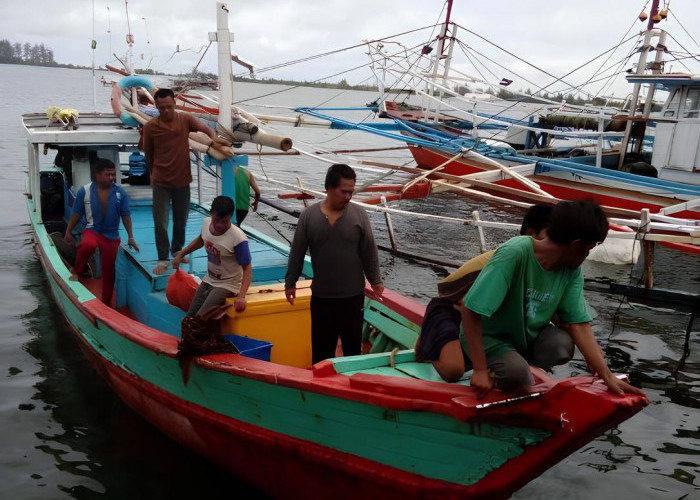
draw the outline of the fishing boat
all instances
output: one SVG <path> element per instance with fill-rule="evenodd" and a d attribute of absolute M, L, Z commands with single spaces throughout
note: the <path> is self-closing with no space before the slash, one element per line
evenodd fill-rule
<path fill-rule="evenodd" d="M 641 410 L 647 402 L 637 395 L 613 395 L 597 377 L 579 376 L 558 380 L 533 367 L 536 383 L 531 393 L 517 398 L 496 391 L 479 401 L 466 380 L 452 384 L 442 382 L 430 364 L 416 362 L 412 349 L 328 359 L 311 366 L 308 283 L 300 282 L 294 307 L 287 303 L 282 289 L 289 247 L 246 227 L 253 260 L 253 285 L 247 294 L 248 307 L 241 313 L 227 312 L 219 326 L 241 353 L 198 356 L 184 378 L 177 352 L 183 311 L 168 302 L 165 291 L 169 277 L 152 273 L 156 260 L 149 185 L 127 184 L 120 171 L 117 178 L 131 198 L 134 231 L 141 251 L 122 246 L 117 257 L 116 291 L 112 305 L 99 301 L 100 277 L 90 276 L 72 282 L 61 238 L 74 192 L 89 180 L 97 158 L 107 158 L 120 165 L 120 158 L 136 150 L 140 134 L 113 115 L 81 113 L 79 128 L 49 122 L 43 113 L 23 115 L 28 147 L 27 206 L 36 250 L 52 293 L 85 355 L 123 402 L 165 434 L 274 498 L 504 498 L 592 439 Z M 409 349 L 415 344 L 425 307 L 389 289 L 381 301 L 365 299 L 364 327 Z M 226 6 L 218 3 L 216 40 L 226 48 L 231 42 Z M 201 201 L 191 206 L 186 239 L 195 237 L 207 212 Z M 49 164 L 41 152 L 53 147 L 71 158 L 69 177 L 64 165 Z M 201 276 L 206 272 L 206 255 L 195 252 L 191 257 L 189 272 Z M 232 163 L 245 161 L 238 157 L 218 167 L 224 195 Z M 220 106 L 230 107 L 230 79 L 222 78 Z M 220 75 L 231 69 L 226 50 L 219 52 Z M 313 278 L 308 260 L 304 268 L 305 279 Z"/>
<path fill-rule="evenodd" d="M 700 106 L 700 77 L 692 74 L 663 73 L 664 55 L 667 51 L 667 33 L 655 25 L 667 17 L 661 14 L 658 0 L 651 4 L 646 30 L 639 51 L 636 73 L 626 76 L 627 81 L 634 85 L 628 113 L 611 116 L 610 109 L 578 108 L 565 104 L 558 110 L 550 106 L 540 106 L 540 119 L 550 113 L 588 118 L 599 123 L 597 148 L 588 152 L 585 147 L 551 149 L 534 139 L 537 134 L 544 135 L 549 131 L 535 128 L 521 120 L 508 126 L 532 137 L 525 142 L 534 150 L 518 152 L 501 144 L 464 138 L 443 126 L 434 127 L 441 122 L 428 113 L 416 118 L 402 121 L 404 133 L 434 141 L 435 147 L 408 144 L 419 166 L 429 169 L 438 168 L 448 174 L 467 175 L 496 168 L 493 159 L 508 167 L 528 165 L 531 169 L 522 169 L 546 192 L 563 199 L 576 199 L 592 197 L 602 204 L 634 210 L 647 207 L 652 211 L 697 219 L 700 215 L 695 204 L 683 206 L 684 201 L 695 200 L 700 193 L 700 171 L 697 160 L 700 150 L 700 128 L 697 123 Z M 440 60 L 445 58 L 443 79 L 448 74 L 450 49 L 443 47 L 445 40 L 454 43 L 455 26 L 450 27 L 449 18 L 444 22 L 434 62 L 434 76 L 443 71 Z M 620 144 L 606 151 L 602 146 L 603 139 L 615 136 L 616 132 L 605 132 L 604 128 L 613 118 L 626 129 Z M 668 96 L 660 111 L 652 114 L 655 91 L 667 90 Z M 645 149 L 645 134 L 650 128 L 654 129 L 652 151 Z M 485 118 L 495 118 L 493 126 L 503 123 L 502 112 Z M 647 90 L 642 107 L 640 91 L 644 85 Z M 550 131 L 548 135 L 567 135 L 567 131 Z M 526 104 L 518 102 L 510 105 L 509 110 Z M 673 210 L 669 206 L 680 205 L 685 210 Z M 388 115 L 400 121 L 395 110 Z M 654 61 L 646 62 L 651 53 L 655 53 Z M 593 132 L 575 132 L 579 137 Z"/>
<path fill-rule="evenodd" d="M 665 17 L 659 14 L 658 1 L 652 3 L 648 25 L 640 46 L 636 73 L 627 76 L 627 81 L 634 85 L 628 113 L 613 115 L 610 108 L 541 105 L 537 107 L 542 119 L 566 115 L 595 122 L 598 131 L 554 131 L 525 120 L 527 103 L 500 103 L 501 111 L 481 115 L 475 111 L 477 103 L 467 112 L 458 113 L 459 109 L 447 102 L 447 96 L 461 97 L 450 86 L 448 74 L 458 26 L 449 21 L 451 2 L 447 1 L 447 18 L 432 45 L 423 47 L 406 66 L 420 68 L 409 74 L 427 87 L 425 91 L 414 89 L 434 107 L 384 102 L 384 115 L 393 119 L 399 133 L 388 132 L 368 123 L 355 124 L 329 116 L 322 108 L 296 110 L 347 128 L 354 128 L 405 142 L 421 172 L 410 167 L 372 162 L 366 164 L 412 173 L 418 176 L 410 185 L 404 185 L 396 199 L 422 196 L 448 191 L 474 196 L 484 191 L 492 200 L 506 203 L 510 200 L 551 203 L 561 200 L 593 199 L 604 207 L 609 215 L 640 220 L 640 213 L 647 210 L 653 221 L 668 224 L 651 232 L 681 236 L 682 240 L 661 242 L 666 246 L 690 253 L 700 253 L 696 230 L 700 222 L 700 126 L 697 119 L 700 106 L 700 76 L 676 73 L 662 73 L 667 34 L 655 25 Z M 594 138 L 593 145 L 561 148 L 548 147 L 546 137 Z M 405 77 L 397 61 L 382 50 L 383 39 L 372 52 L 377 60 L 384 60 L 388 70 Z M 651 113 L 654 93 L 659 90 L 668 91 L 668 97 L 658 112 Z M 516 150 L 514 136 L 525 135 L 528 150 Z M 422 73 L 420 59 L 433 51 L 432 65 Z M 606 131 L 605 127 L 613 122 L 625 131 Z M 643 106 L 639 97 L 642 87 L 648 88 Z M 647 63 L 647 57 L 654 50 L 654 60 Z M 615 139 L 607 150 L 602 143 Z M 509 118 L 507 113 L 519 113 L 518 118 Z M 643 224 L 632 223 L 637 229 Z"/>

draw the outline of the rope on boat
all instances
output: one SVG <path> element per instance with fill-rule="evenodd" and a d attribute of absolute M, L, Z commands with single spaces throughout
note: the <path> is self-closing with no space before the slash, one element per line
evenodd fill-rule
<path fill-rule="evenodd" d="M 683 243 L 700 245 L 700 236 L 698 236 L 698 226 L 688 226 L 658 222 L 647 224 L 650 229 L 662 231 L 689 232 L 689 236 L 645 232 L 646 226 L 642 229 L 641 220 L 609 218 L 611 222 L 638 230 L 634 232 L 610 232 L 607 237 L 623 239 L 640 239 L 648 241 Z M 362 207 L 367 211 L 413 217 L 419 219 L 436 220 L 463 225 L 503 229 L 519 229 L 520 224 L 487 221 L 443 216 L 409 211 L 393 208 L 367 204 L 357 200 L 353 200 L 349 202 Z M 267 177 L 268 182 L 288 188 L 301 193 L 312 195 L 319 198 L 325 198 L 326 194 L 322 192 L 297 186 L 293 184 Z M 473 194 L 484 195 L 484 193 L 457 186 L 450 185 L 451 189 L 455 189 Z M 510 203 L 519 206 L 528 207 L 533 204 L 505 200 Z M 638 233 L 643 232 L 643 236 Z"/>
<path fill-rule="evenodd" d="M 377 39 L 367 41 L 347 47 L 326 52 L 286 62 L 273 65 L 256 70 L 258 74 L 289 66 L 340 53 L 346 51 L 365 46 L 371 43 L 379 42 L 413 33 L 435 27 L 435 25 L 430 25 Z M 242 73 L 234 76 L 238 77 L 245 76 L 247 73 Z M 327 77 L 320 79 L 322 80 L 327 79 Z"/>
<path fill-rule="evenodd" d="M 391 352 L 390 354 L 389 361 L 390 366 L 393 370 L 395 367 L 395 358 L 400 349 L 398 347 L 394 347 Z"/>
<path fill-rule="evenodd" d="M 447 222 L 457 223 L 461 225 L 474 225 L 473 219 L 467 219 L 420 213 L 391 208 L 372 205 L 356 200 L 349 201 L 363 208 L 367 211 L 389 213 L 393 214 L 410 216 L 421 219 L 434 220 L 441 220 Z M 286 187 L 301 193 L 312 195 L 319 198 L 325 198 L 326 194 L 322 192 L 306 188 L 300 187 L 294 184 L 270 178 L 267 178 L 268 182 Z M 502 227 L 501 224 L 511 226 L 507 223 L 485 223 L 484 225 L 490 227 Z"/>
<path fill-rule="evenodd" d="M 505 125 L 509 127 L 538 132 L 553 133 L 558 136 L 569 137 L 573 137 L 599 135 L 605 137 L 622 137 L 624 134 L 620 132 L 603 132 L 603 133 L 592 131 L 555 131 L 548 129 L 500 120 L 497 117 L 523 101 L 516 101 L 511 105 L 503 109 L 492 115 L 485 117 L 477 114 L 457 107 L 449 103 L 441 101 L 437 98 L 421 90 L 416 88 L 415 93 L 424 97 L 439 102 L 442 106 L 458 112 L 474 120 L 478 120 L 480 125 L 490 122 Z M 451 90 L 436 83 L 433 83 L 426 79 L 422 79 L 426 82 L 435 87 L 439 90 L 453 94 L 455 98 L 469 104 L 477 104 L 462 98 Z M 544 105 L 530 115 L 544 108 Z M 403 138 L 404 141 L 408 141 L 408 138 Z M 378 133 L 367 130 L 372 133 Z M 418 74 L 417 77 L 422 78 Z"/>
<path fill-rule="evenodd" d="M 439 89 L 452 95 L 459 100 L 466 101 L 464 102 L 472 103 L 472 101 L 467 100 L 462 96 L 455 92 L 450 89 L 443 87 L 436 83 L 428 80 L 420 75 L 412 73 L 408 70 L 404 69 L 399 74 L 399 81 L 403 81 L 403 77 L 407 75 L 411 76 L 413 78 L 417 78 Z M 485 118 L 477 117 L 473 114 L 450 105 L 446 103 L 441 103 L 441 104 L 449 107 L 459 112 L 464 113 L 468 116 L 472 116 L 478 119 L 479 118 L 485 123 L 490 121 L 493 122 L 501 122 L 496 118 L 500 115 L 518 104 L 523 101 L 521 99 L 516 101 L 508 107 L 489 117 Z M 615 47 L 607 51 L 569 73 L 570 74 L 574 72 L 588 64 L 594 60 L 608 52 L 614 53 L 617 48 L 627 41 L 631 40 L 633 37 L 627 39 L 622 41 Z M 423 92 L 419 89 L 413 87 L 413 89 L 416 93 L 420 94 L 429 99 L 432 99 L 441 102 L 431 95 L 427 93 Z M 536 91 L 535 94 L 541 91 L 550 86 L 560 80 L 563 81 L 563 77 L 555 81 L 545 87 L 543 87 Z M 569 87 L 573 89 L 580 90 L 581 86 L 577 87 L 572 87 L 570 84 Z M 385 70 L 393 73 L 397 71 L 390 68 Z M 584 113 L 584 108 L 579 109 L 579 114 Z M 462 47 L 463 52 L 464 48 L 462 42 L 459 42 Z M 554 104 L 560 104 L 553 101 L 548 101 Z M 479 53 L 479 52 L 474 51 L 483 57 L 486 57 Z M 401 66 L 395 62 L 395 66 Z M 541 131 L 545 130 L 539 129 L 534 130 Z M 468 58 L 468 54 L 464 53 Z M 394 57 L 392 56 L 384 56 L 387 57 Z M 384 82 L 385 87 L 387 82 Z M 534 114 L 538 111 L 536 111 L 531 114 Z M 567 135 L 565 134 L 557 134 L 560 135 Z M 545 106 L 543 106 L 539 109 L 541 109 Z M 504 66 L 498 65 L 502 67 Z"/>
<path fill-rule="evenodd" d="M 572 70 L 561 77 L 552 74 L 543 69 L 536 66 L 504 48 L 471 30 L 458 24 L 454 24 L 469 33 L 489 44 L 521 62 L 555 79 L 553 82 L 544 87 L 540 88 L 537 92 L 541 92 L 543 90 L 560 81 L 568 85 L 572 89 L 576 91 L 577 87 L 566 83 L 564 79 L 603 56 L 609 52 L 613 52 L 622 45 L 638 37 L 638 35 L 636 34 L 622 41 L 615 46 L 590 59 Z"/>
<path fill-rule="evenodd" d="M 213 43 L 211 40 L 204 50 L 197 63 L 193 68 L 190 76 L 185 84 L 185 86 L 186 86 L 191 83 L 193 78 L 195 77 L 197 70 L 208 50 L 212 44 Z"/>
<path fill-rule="evenodd" d="M 320 155 L 303 150 L 295 146 L 292 149 L 299 152 L 301 154 L 322 161 L 322 162 L 331 164 L 336 163 L 334 160 L 328 159 L 321 156 Z M 358 164 L 352 163 L 352 168 L 360 171 L 364 171 L 374 173 L 382 173 L 386 172 L 386 168 L 376 168 L 364 166 Z M 345 157 L 355 161 L 359 163 L 362 161 L 349 157 Z"/>

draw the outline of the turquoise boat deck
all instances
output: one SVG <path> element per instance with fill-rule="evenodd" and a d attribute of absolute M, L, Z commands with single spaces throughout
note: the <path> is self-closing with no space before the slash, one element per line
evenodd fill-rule
<path fill-rule="evenodd" d="M 134 237 L 139 247 L 139 252 L 127 248 L 128 254 L 133 262 L 137 264 L 152 281 L 154 291 L 164 290 L 168 279 L 173 271 L 170 266 L 164 275 L 153 275 L 153 270 L 158 262 L 152 214 L 152 207 L 150 201 L 131 201 L 131 212 Z M 287 254 L 280 249 L 273 246 L 260 235 L 255 235 L 247 232 L 253 265 L 253 285 L 283 283 L 287 264 Z M 186 229 L 185 246 L 200 234 L 203 221 L 208 214 L 199 206 L 192 203 Z M 181 266 L 184 271 L 202 277 L 207 273 L 207 256 L 203 247 L 189 255 L 190 262 Z M 120 230 L 122 242 L 127 242 L 126 230 L 122 226 Z M 172 219 L 167 232 L 172 236 Z"/>
<path fill-rule="evenodd" d="M 151 200 L 146 198 L 146 190 L 125 186 L 131 198 L 131 212 L 133 232 L 139 251 L 127 248 L 125 243 L 128 239 L 125 229 L 120 227 L 123 251 L 119 253 L 116 264 L 116 281 L 113 307 L 144 324 L 175 336 L 180 337 L 180 323 L 186 312 L 168 303 L 165 290 L 173 270 L 170 266 L 163 275 L 155 275 L 153 271 L 158 262 L 154 231 Z M 262 234 L 246 229 L 253 264 L 252 285 L 270 285 L 283 283 L 287 265 L 287 248 Z M 208 215 L 207 211 L 199 205 L 191 204 L 186 231 L 186 245 L 200 234 L 203 221 Z M 181 269 L 202 278 L 207 273 L 207 256 L 203 247 L 189 255 L 190 262 L 182 265 Z M 101 279 L 82 278 L 81 282 L 98 297 L 100 297 Z M 172 219 L 167 233 L 172 234 Z"/>

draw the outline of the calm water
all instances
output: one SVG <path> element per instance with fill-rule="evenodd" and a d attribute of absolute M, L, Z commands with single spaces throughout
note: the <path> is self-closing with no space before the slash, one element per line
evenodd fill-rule
<path fill-rule="evenodd" d="M 0 119 L 0 208 L 5 216 L 0 222 L 0 272 L 0 428 L 0 498 L 26 499 L 91 498 L 110 499 L 137 498 L 163 499 L 225 495 L 240 498 L 262 498 L 258 493 L 162 436 L 116 399 L 84 359 L 52 298 L 33 250 L 23 195 L 27 159 L 19 115 L 30 111 L 43 112 L 49 104 L 92 110 L 92 91 L 90 71 L 0 66 L 0 92 L 4 102 Z M 690 355 L 680 364 L 688 314 L 632 307 L 616 296 L 587 292 L 587 299 L 596 310 L 595 331 L 613 369 L 630 373 L 633 382 L 646 390 L 652 404 L 636 416 L 577 452 L 513 495 L 517 499 L 554 498 L 697 498 L 700 487 L 700 365 L 699 320 L 691 333 Z M 479 253 L 473 228 L 393 217 L 401 249 L 459 262 Z M 381 253 L 383 275 L 387 285 L 426 303 L 446 269 L 436 266 L 429 267 Z M 327 166 L 317 161 L 295 157 L 250 158 L 251 169 L 259 179 L 270 178 L 294 183 L 299 175 L 307 186 L 317 188 Z M 449 195 L 399 205 L 402 209 L 466 217 L 477 208 L 484 219 L 519 221 L 519 211 L 506 207 L 491 207 Z M 656 286 L 700 292 L 700 259 L 660 250 L 657 255 Z M 376 147 L 383 141 L 360 134 L 335 131 L 279 128 L 307 151 Z M 298 89 L 265 97 L 262 102 L 281 105 L 361 105 L 374 99 L 370 93 L 312 89 Z M 270 235 L 289 238 L 293 230 L 290 218 L 263 207 L 259 215 L 251 214 L 247 222 Z M 635 273 L 631 267 L 585 263 L 587 277 L 608 277 L 627 283 Z M 281 87 L 250 84 L 237 86 L 236 99 L 247 99 L 276 91 Z M 389 246 L 383 215 L 371 214 L 379 242 Z M 374 153 L 373 159 L 381 161 L 409 161 L 406 151 Z M 558 376 L 582 372 L 585 366 L 579 359 L 559 369 Z M 98 110 L 109 110 L 109 90 L 99 87 Z M 505 232 L 488 231 L 487 239 L 492 246 L 510 236 Z M 265 196 L 274 197 L 281 186 L 260 182 Z M 361 171 L 360 183 L 378 176 L 378 172 Z M 271 112 L 248 107 L 252 111 Z"/>

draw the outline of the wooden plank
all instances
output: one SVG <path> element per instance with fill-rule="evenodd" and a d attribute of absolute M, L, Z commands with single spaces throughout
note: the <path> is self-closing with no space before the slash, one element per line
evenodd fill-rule
<path fill-rule="evenodd" d="M 386 335 L 388 337 L 402 345 L 409 346 L 414 346 L 418 336 L 417 332 L 378 312 L 373 310 L 366 310 L 364 316 L 366 321 Z"/>

